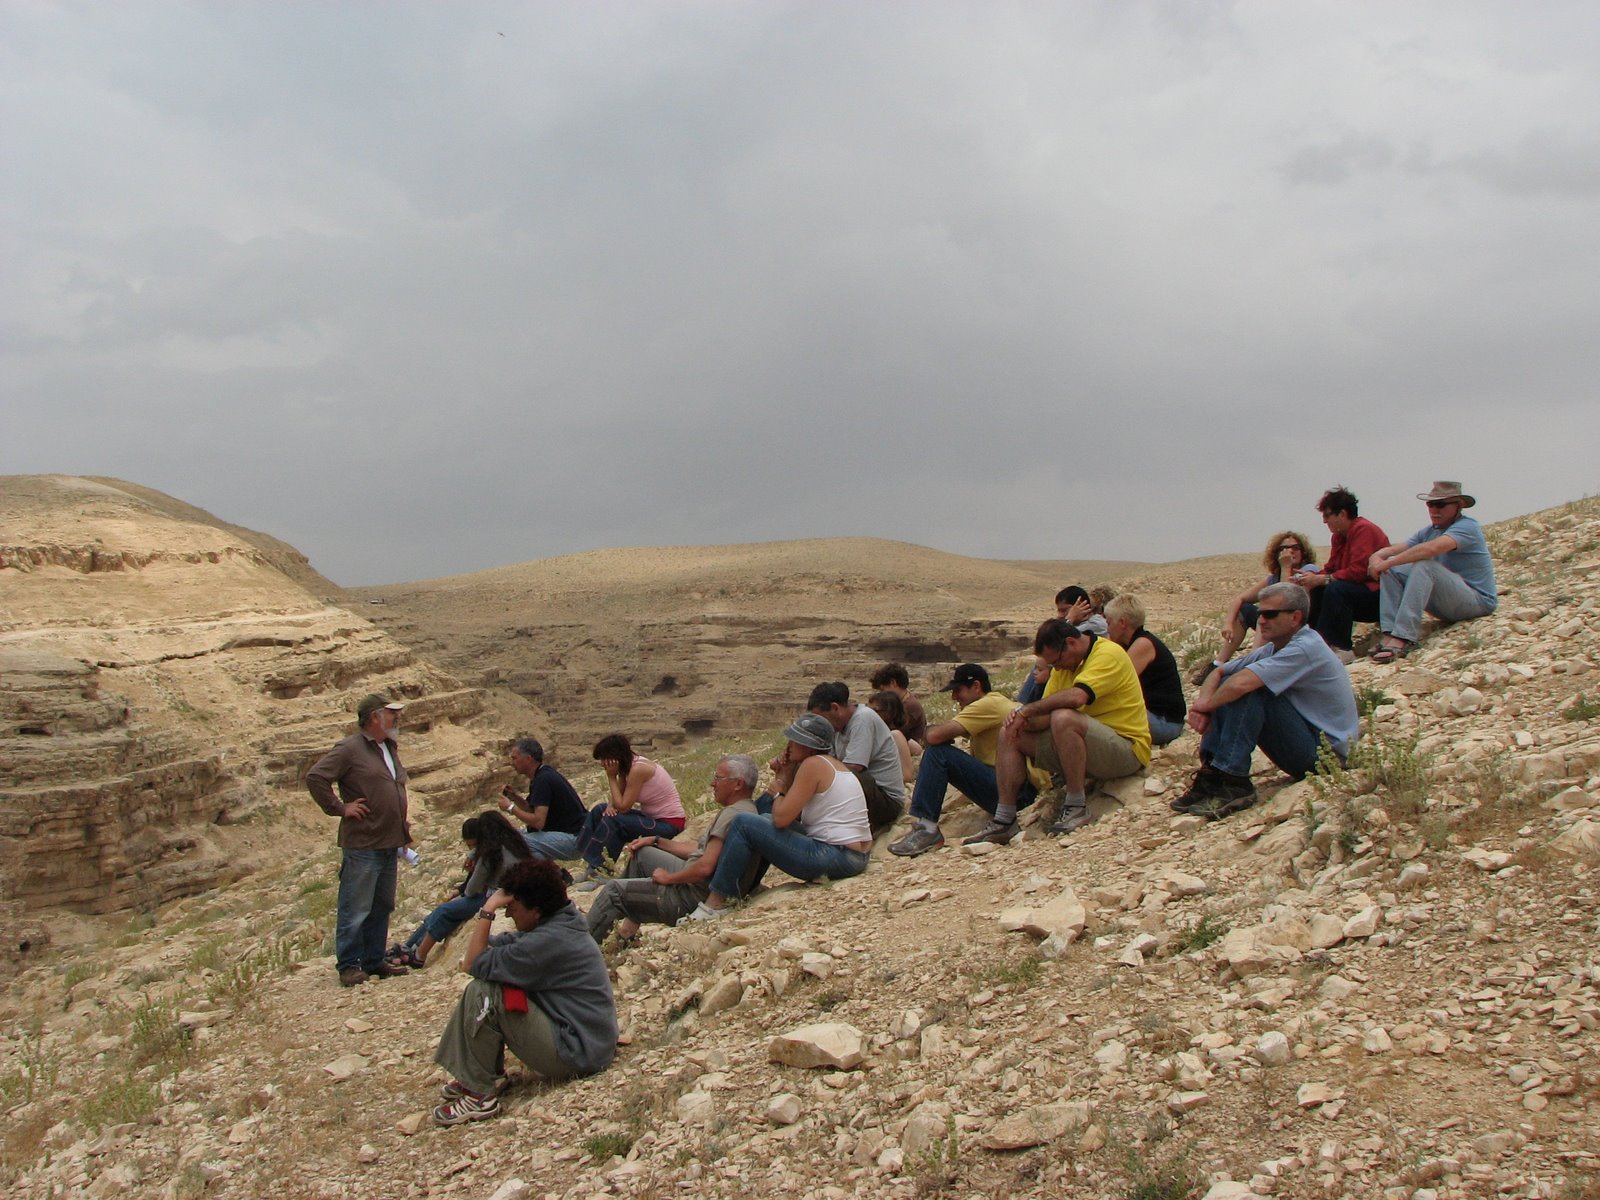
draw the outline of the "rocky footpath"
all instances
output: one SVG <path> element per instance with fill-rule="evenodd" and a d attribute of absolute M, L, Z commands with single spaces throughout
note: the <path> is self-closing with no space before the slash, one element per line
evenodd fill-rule
<path fill-rule="evenodd" d="M 947 806 L 947 848 L 908 862 L 879 851 L 865 876 L 829 885 L 778 885 L 709 927 L 647 930 L 635 947 L 610 946 L 625 1038 L 617 1064 L 599 1077 L 549 1088 L 514 1068 L 499 1120 L 446 1131 L 426 1119 L 441 1080 L 431 1047 L 461 987 L 446 947 L 424 973 L 340 992 L 314 938 L 327 919 L 328 863 L 284 864 L 162 910 L 158 924 L 84 957 L 30 970 L 6 992 L 4 1184 L 14 1195 L 289 1196 L 660 1197 L 669 1195 L 1154 1197 L 1592 1198 L 1600 1194 L 1600 683 L 1593 616 L 1600 599 L 1600 504 L 1585 501 L 1493 529 L 1505 601 L 1496 616 L 1436 632 L 1404 663 L 1351 669 L 1370 726 L 1348 771 L 1294 785 L 1258 762 L 1259 806 L 1216 824 L 1166 808 L 1195 765 L 1193 735 L 1158 753 L 1149 771 L 1095 795 L 1096 823 L 1063 840 L 1038 835 L 977 853 L 955 846 L 980 816 L 962 801 Z M 427 830 L 423 870 L 404 876 L 404 918 L 422 914 L 452 875 L 449 830 Z"/>
<path fill-rule="evenodd" d="M 462 808 L 506 775 L 501 752 L 511 733 L 479 689 L 464 686 L 357 616 L 312 595 L 310 569 L 269 538 L 250 537 L 168 497 L 111 481 L 29 476 L 0 481 L 0 759 L 0 918 L 10 965 L 24 942 L 37 950 L 41 929 L 31 914 L 53 908 L 93 914 L 134 908 L 147 911 L 237 878 L 259 864 L 246 826 L 275 821 L 286 805 L 304 807 L 303 777 L 311 762 L 351 729 L 355 701 L 380 687 L 409 702 L 407 758 L 417 799 Z M 537 712 L 520 705 L 524 729 L 539 721 Z"/>

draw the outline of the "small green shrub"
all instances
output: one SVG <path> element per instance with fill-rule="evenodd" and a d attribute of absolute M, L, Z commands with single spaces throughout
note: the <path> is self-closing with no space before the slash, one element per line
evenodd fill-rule
<path fill-rule="evenodd" d="M 1569 706 L 1562 710 L 1562 714 L 1565 719 L 1571 721 L 1590 721 L 1600 716 L 1600 698 L 1592 699 L 1585 692 L 1577 696 Z"/>
<path fill-rule="evenodd" d="M 1370 717 L 1379 707 L 1397 703 L 1382 688 L 1371 684 L 1367 684 L 1356 690 L 1355 695 L 1359 715 L 1363 718 Z"/>
<path fill-rule="evenodd" d="M 1225 920 L 1212 914 L 1205 914 L 1192 926 L 1175 934 L 1171 944 L 1175 954 L 1182 954 L 1204 949 L 1222 939 L 1229 932 L 1230 926 Z"/>
<path fill-rule="evenodd" d="M 139 1121 L 156 1110 L 162 1101 L 158 1084 L 141 1080 L 130 1074 L 110 1077 L 87 1097 L 78 1113 L 84 1124 L 93 1129 Z"/>
<path fill-rule="evenodd" d="M 177 1068 L 192 1046 L 192 1031 L 180 1024 L 176 1004 L 143 996 L 132 1012 L 128 1040 L 129 1049 L 137 1064 L 160 1063 L 171 1068 Z"/>
<path fill-rule="evenodd" d="M 633 1134 L 621 1132 L 593 1134 L 582 1143 L 583 1150 L 594 1161 L 602 1163 L 608 1161 L 613 1157 L 624 1156 L 629 1152 L 635 1139 Z"/>

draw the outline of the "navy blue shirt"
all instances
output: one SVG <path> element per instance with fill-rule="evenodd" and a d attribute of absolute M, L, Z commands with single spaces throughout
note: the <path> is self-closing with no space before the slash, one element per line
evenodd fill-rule
<path fill-rule="evenodd" d="M 527 799 L 523 807 L 533 812 L 542 807 L 547 807 L 544 831 L 576 834 L 581 831 L 587 810 L 571 783 L 559 772 L 549 765 L 540 764 L 530 781 Z"/>

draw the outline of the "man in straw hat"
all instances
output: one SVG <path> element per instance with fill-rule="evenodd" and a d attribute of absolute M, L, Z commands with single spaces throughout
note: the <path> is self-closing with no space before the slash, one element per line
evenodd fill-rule
<path fill-rule="evenodd" d="M 1379 580 L 1380 602 L 1379 624 L 1385 637 L 1372 655 L 1373 662 L 1386 663 L 1405 656 L 1418 640 L 1421 621 L 1425 612 L 1451 623 L 1491 614 L 1499 604 L 1493 566 L 1481 526 L 1464 512 L 1475 505 L 1475 498 L 1463 492 L 1458 481 L 1436 481 L 1431 491 L 1417 495 L 1428 507 L 1429 524 L 1403 543 L 1392 544 L 1373 553 L 1368 564 L 1369 575 Z"/>

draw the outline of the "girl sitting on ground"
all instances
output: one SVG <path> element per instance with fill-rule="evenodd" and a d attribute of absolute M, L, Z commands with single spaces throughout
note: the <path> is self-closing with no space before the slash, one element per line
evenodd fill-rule
<path fill-rule="evenodd" d="M 461 924 L 482 908 L 485 900 L 514 865 L 529 858 L 529 851 L 521 836 L 498 812 L 489 811 L 463 821 L 461 836 L 469 851 L 467 862 L 468 876 L 449 897 L 432 911 L 405 942 L 391 948 L 388 960 L 398 965 L 418 969 L 424 968 L 429 954 L 436 945 L 447 940 Z"/>
<path fill-rule="evenodd" d="M 608 780 L 610 801 L 592 806 L 578 836 L 577 853 L 587 865 L 575 890 L 592 891 L 599 887 L 610 872 L 605 860 L 608 855 L 614 862 L 628 843 L 645 836 L 671 837 L 685 829 L 686 814 L 674 781 L 665 768 L 634 752 L 627 738 L 618 732 L 601 738 L 593 748 L 593 758 L 602 764 Z"/>
<path fill-rule="evenodd" d="M 916 769 L 913 763 L 909 742 L 905 732 L 906 716 L 902 700 L 893 691 L 883 690 L 871 694 L 867 699 L 866 704 L 881 717 L 888 727 L 896 745 L 900 760 L 902 777 L 907 784 L 914 784 L 916 779 Z"/>

